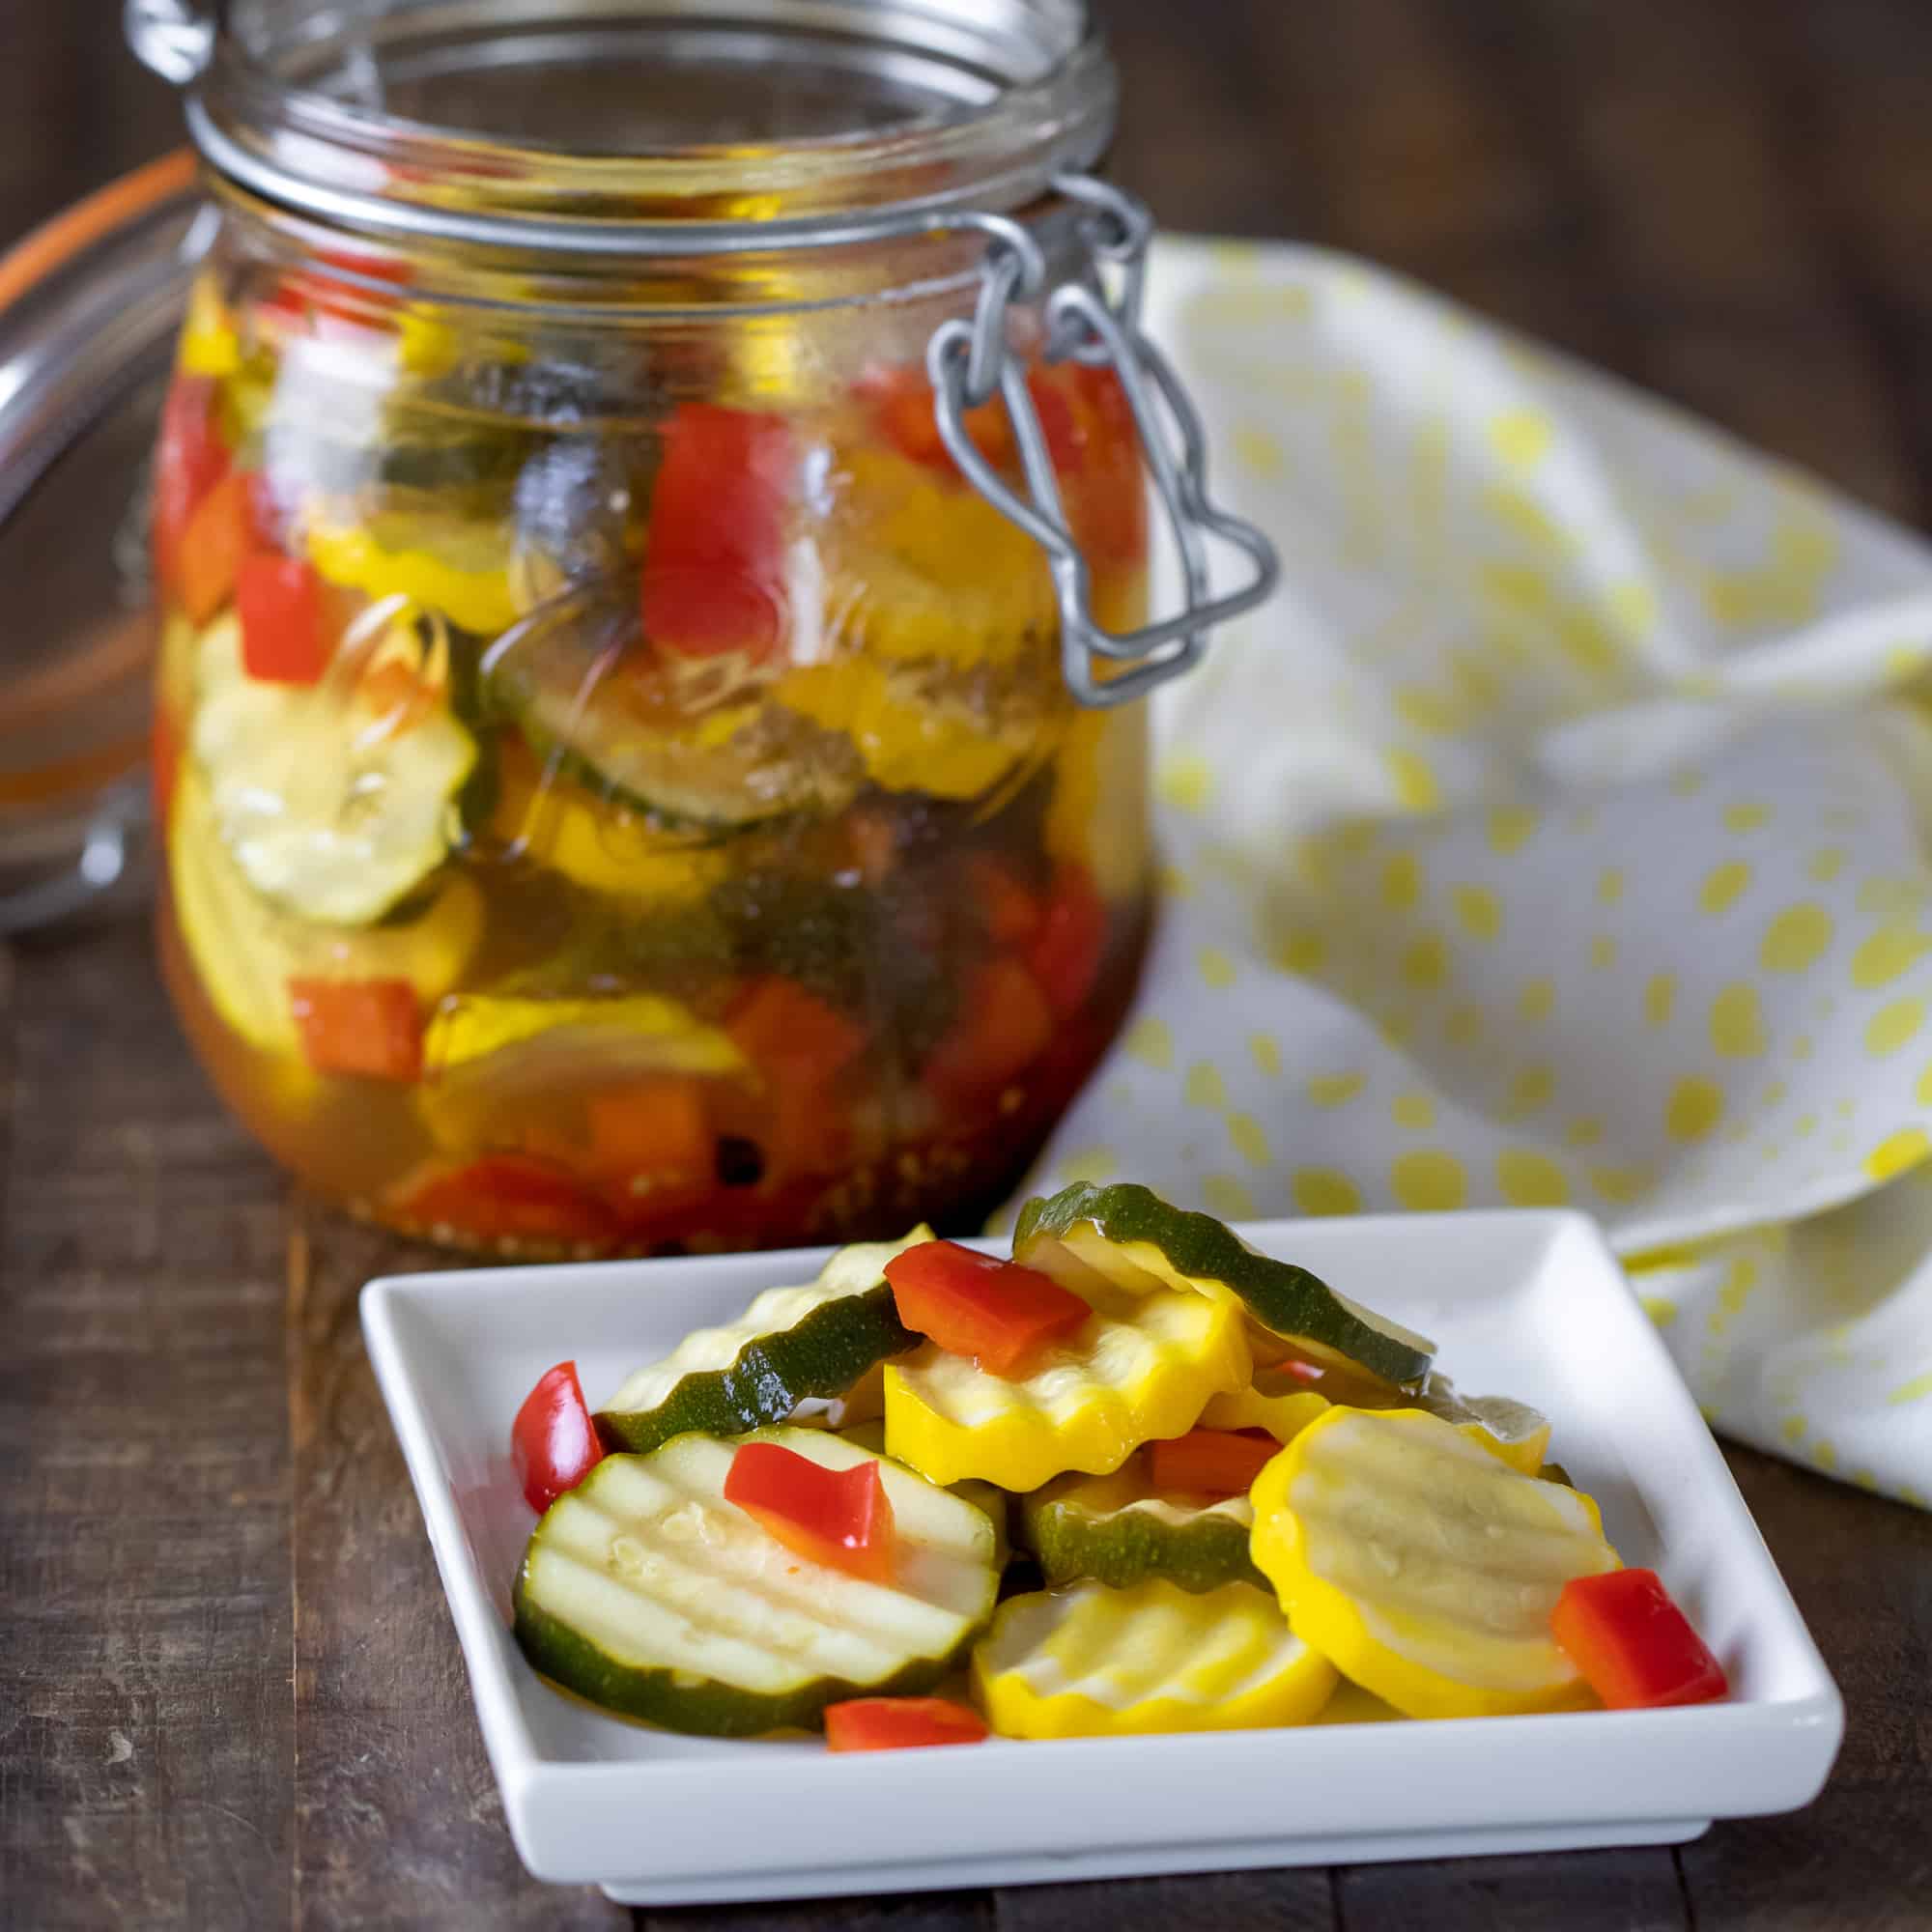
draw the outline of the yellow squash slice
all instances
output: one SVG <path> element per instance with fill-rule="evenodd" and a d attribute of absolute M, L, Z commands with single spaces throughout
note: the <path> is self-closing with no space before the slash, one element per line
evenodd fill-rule
<path fill-rule="evenodd" d="M 1549 1633 L 1549 1613 L 1567 1580 L 1622 1567 L 1603 1533 L 1597 1505 L 1578 1492 L 1519 1474 L 1450 1423 L 1420 1409 L 1364 1410 L 1335 1407 L 1302 1431 L 1255 1481 L 1251 1557 L 1273 1585 L 1295 1632 L 1352 1680 L 1412 1718 L 1440 1718 L 1513 1714 L 1586 1707 L 1592 1694 Z"/>
<path fill-rule="evenodd" d="M 1284 1445 L 1332 1406 L 1329 1398 L 1314 1390 L 1295 1378 L 1276 1378 L 1258 1370 L 1252 1381 L 1242 1389 L 1211 1398 L 1201 1415 L 1200 1428 L 1226 1431 L 1262 1430 Z"/>
<path fill-rule="evenodd" d="M 511 546 L 509 530 L 497 524 L 466 522 L 446 513 L 425 512 L 378 515 L 365 524 L 316 522 L 307 537 L 308 559 L 327 582 L 380 600 L 400 593 L 418 605 L 439 611 L 465 630 L 489 637 L 508 628 L 522 613 L 510 582 L 507 561 Z"/>
<path fill-rule="evenodd" d="M 995 1732 L 1013 1738 L 1042 1739 L 1291 1726 L 1312 1720 L 1337 1687 L 1337 1672 L 1291 1630 L 1275 1602 L 1249 1583 L 1231 1583 L 1205 1594 L 1191 1594 L 1163 1579 L 1151 1579 L 1124 1591 L 1091 1582 L 1062 1590 L 1009 1598 L 972 1655 L 973 1677 L 979 1699 Z"/>
<path fill-rule="evenodd" d="M 887 1366 L 884 1378 L 887 1453 L 945 1486 L 977 1476 L 1012 1492 L 1031 1491 L 1068 1469 L 1098 1474 L 1117 1468 L 1144 1440 L 1185 1434 L 1211 1394 L 1244 1386 L 1252 1369 L 1237 1308 L 1184 1292 L 1157 1291 L 1139 1297 L 1100 1289 L 1087 1297 L 1095 1312 L 1065 1340 L 1047 1347 L 1031 1376 L 1009 1381 L 931 1344 Z"/>

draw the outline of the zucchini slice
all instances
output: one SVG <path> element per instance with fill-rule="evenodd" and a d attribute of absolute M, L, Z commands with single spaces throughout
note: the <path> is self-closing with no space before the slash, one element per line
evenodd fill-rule
<path fill-rule="evenodd" d="M 1547 1417 L 1532 1406 L 1506 1397 L 1462 1397 L 1448 1377 L 1433 1370 L 1413 1405 L 1446 1421 L 1520 1473 L 1534 1478 L 1542 1469 L 1550 1442 L 1551 1427 Z"/>
<path fill-rule="evenodd" d="M 192 754 L 208 780 L 219 835 L 251 886 L 265 897 L 304 920 L 358 927 L 381 919 L 442 865 L 459 831 L 456 799 L 476 761 L 476 741 L 442 702 L 398 720 L 395 703 L 366 672 L 391 661 L 414 670 L 420 652 L 412 626 L 396 624 L 358 666 L 338 657 L 318 686 L 300 687 L 255 680 L 243 669 L 240 622 L 213 624 L 200 639 L 196 663 L 197 705 L 191 732 Z"/>
<path fill-rule="evenodd" d="M 1235 1581 L 1268 1587 L 1248 1554 L 1254 1512 L 1246 1495 L 1209 1501 L 1205 1497 L 1159 1493 L 1151 1490 L 1135 1461 L 1105 1476 L 1062 1476 L 1020 1502 L 1025 1537 L 1050 1585 L 1090 1577 L 1116 1589 L 1128 1589 L 1151 1577 L 1161 1577 L 1191 1593 L 1204 1593 Z"/>
<path fill-rule="evenodd" d="M 1101 1285 L 1082 1293 L 1095 1311 L 1076 1331 L 1044 1349 L 1032 1374 L 1016 1381 L 983 1372 L 974 1361 L 929 1344 L 888 1365 L 884 1374 L 887 1451 L 943 1485 L 979 1477 L 1012 1492 L 1030 1492 L 1068 1469 L 1100 1474 L 1118 1467 L 1143 1441 L 1185 1434 L 1211 1394 L 1243 1386 L 1252 1371 L 1237 1306 L 1193 1293 L 1161 1290 L 1132 1296 Z"/>
<path fill-rule="evenodd" d="M 1019 1216 L 1014 1241 L 1015 1258 L 1061 1279 L 1068 1273 L 1063 1256 L 1133 1292 L 1175 1287 L 1240 1304 L 1259 1325 L 1319 1360 L 1353 1365 L 1403 1388 L 1420 1383 L 1435 1351 L 1433 1342 L 1340 1295 L 1307 1269 L 1261 1255 L 1209 1215 L 1176 1208 L 1142 1185 L 1075 1183 L 1054 1196 L 1030 1200 Z"/>
<path fill-rule="evenodd" d="M 1009 1737 L 1037 1739 L 1291 1726 L 1313 1719 L 1340 1681 L 1333 1666 L 1294 1634 L 1270 1595 L 1239 1581 L 1196 1596 L 1159 1578 L 1122 1591 L 1091 1581 L 1066 1590 L 1015 1596 L 1005 1603 L 973 1657 L 974 1685 L 994 1730 Z"/>
<path fill-rule="evenodd" d="M 726 1436 L 784 1421 L 803 1400 L 841 1398 L 883 1359 L 917 1349 L 921 1339 L 900 1323 L 883 1270 L 885 1263 L 907 1246 L 932 1237 L 923 1226 L 897 1242 L 847 1246 L 830 1259 L 814 1284 L 761 1293 L 733 1323 L 689 1333 L 670 1355 L 631 1375 L 596 1418 L 602 1438 L 612 1448 L 647 1453 L 674 1435 L 695 1430 Z"/>
<path fill-rule="evenodd" d="M 898 1538 L 897 1567 L 890 1584 L 869 1582 L 797 1556 L 722 1494 L 738 1444 L 690 1433 L 645 1456 L 611 1455 L 551 1507 L 532 1533 L 514 1591 L 515 1634 L 530 1664 L 556 1684 L 612 1711 L 686 1732 L 737 1737 L 815 1725 L 828 1704 L 855 1695 L 918 1693 L 939 1682 L 991 1615 L 997 1588 L 993 1527 L 982 1512 L 885 1458 L 877 1458 Z M 758 1435 L 832 1468 L 855 1467 L 869 1454 L 826 1431 L 783 1429 Z"/>
<path fill-rule="evenodd" d="M 497 640 L 485 658 L 484 676 L 490 702 L 515 719 L 533 750 L 565 776 L 669 825 L 733 830 L 798 812 L 835 812 L 855 797 L 865 780 L 860 758 L 844 737 L 766 699 L 759 686 L 714 690 L 699 680 L 717 673 L 702 666 L 691 677 L 655 665 L 637 636 L 635 617 L 594 605 L 582 593 L 568 591 L 546 603 Z"/>

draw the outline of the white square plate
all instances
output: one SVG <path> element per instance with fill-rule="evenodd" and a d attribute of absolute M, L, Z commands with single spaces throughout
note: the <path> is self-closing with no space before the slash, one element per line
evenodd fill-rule
<path fill-rule="evenodd" d="M 1311 1728 L 830 1756 L 815 1743 L 727 1742 L 680 1737 L 608 1718 L 549 1689 L 524 1662 L 509 1631 L 509 1590 L 531 1522 L 507 1457 L 508 1426 L 524 1394 L 552 1362 L 574 1356 L 592 1406 L 693 1327 L 728 1319 L 760 1288 L 811 1278 L 819 1252 L 424 1274 L 371 1282 L 361 1299 L 368 1347 L 423 1509 L 518 1852 L 540 1879 L 599 1883 L 624 1903 L 668 1904 L 1686 1840 L 1720 1818 L 1803 1806 L 1822 1787 L 1842 1735 L 1842 1704 L 1699 1413 L 1592 1222 L 1561 1211 L 1257 1223 L 1241 1231 L 1259 1248 L 1305 1264 L 1343 1292 L 1437 1338 L 1442 1365 L 1465 1393 L 1505 1393 L 1538 1405 L 1554 1420 L 1554 1454 L 1603 1507 L 1605 1529 L 1628 1563 L 1655 1566 L 1729 1671 L 1731 1701 L 1688 1709 L 1420 1722 L 1330 1722 Z"/>

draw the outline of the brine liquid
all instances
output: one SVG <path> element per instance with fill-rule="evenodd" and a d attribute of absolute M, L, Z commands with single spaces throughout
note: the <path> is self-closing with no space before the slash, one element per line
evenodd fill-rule
<path fill-rule="evenodd" d="M 322 1192 L 384 1223 L 480 1252 L 581 1255 L 753 1246 L 895 1235 L 919 1217 L 967 1231 L 1013 1185 L 1108 1043 L 1130 1001 L 1149 917 L 1145 720 L 1137 707 L 1083 712 L 1064 689 L 1052 589 L 1038 553 L 967 488 L 937 441 L 918 369 L 868 361 L 781 407 L 734 393 L 726 356 L 683 363 L 632 409 L 565 406 L 597 375 L 475 343 L 402 300 L 363 315 L 310 275 L 248 270 L 206 281 L 191 315 L 158 466 L 156 562 L 166 595 L 155 765 L 168 856 L 159 928 L 168 980 L 192 1040 L 226 1098 L 277 1156 Z M 1122 629 L 1142 612 L 1146 540 L 1138 457 L 1117 394 L 1090 371 L 1038 370 L 1034 384 L 1104 623 Z M 1009 462 L 998 422 L 980 423 L 990 455 Z"/>

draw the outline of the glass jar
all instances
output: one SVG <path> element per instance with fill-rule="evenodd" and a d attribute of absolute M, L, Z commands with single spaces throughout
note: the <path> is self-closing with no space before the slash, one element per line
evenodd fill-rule
<path fill-rule="evenodd" d="M 779 1245 L 974 1225 L 1015 1182 L 1124 1015 L 1149 928 L 1144 688 L 1192 658 L 1208 621 L 1266 592 L 1265 546 L 1243 591 L 1208 606 L 1199 531 L 1228 527 L 1206 507 L 1184 406 L 1133 326 L 1144 226 L 1130 204 L 1085 177 L 1113 126 L 1113 70 L 1074 0 L 767 0 L 725 20 L 670 0 L 232 7 L 218 36 L 174 0 L 134 0 L 136 43 L 195 79 L 188 111 L 218 219 L 192 288 L 154 468 L 152 562 L 163 608 L 154 732 L 162 960 L 185 1027 L 229 1103 L 302 1179 L 364 1216 L 478 1252 L 587 1255 Z M 1178 538 L 1190 609 L 1148 628 L 1148 446 Z M 1180 457 L 1146 435 L 1178 411 Z"/>

